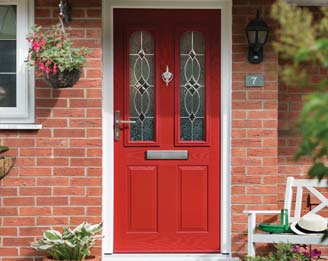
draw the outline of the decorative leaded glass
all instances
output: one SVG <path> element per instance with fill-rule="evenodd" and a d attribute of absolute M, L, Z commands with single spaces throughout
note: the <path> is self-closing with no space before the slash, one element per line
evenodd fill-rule
<path fill-rule="evenodd" d="M 130 61 L 130 120 L 137 122 L 132 124 L 131 123 L 130 136 L 131 141 L 154 141 L 155 137 L 154 120 L 154 57 L 155 59 L 154 50 L 154 41 L 152 36 L 150 33 L 143 31 L 133 32 L 130 38 L 130 52 L 129 57 Z"/>
<path fill-rule="evenodd" d="M 0 107 L 17 107 L 16 96 L 16 47 L 16 15 L 16 6 L 8 5 L 2 5 L 0 8 Z"/>
<path fill-rule="evenodd" d="M 181 36 L 180 43 L 180 139 L 183 141 L 205 141 L 205 63 L 205 41 L 203 35 L 198 32 L 186 32 Z"/>

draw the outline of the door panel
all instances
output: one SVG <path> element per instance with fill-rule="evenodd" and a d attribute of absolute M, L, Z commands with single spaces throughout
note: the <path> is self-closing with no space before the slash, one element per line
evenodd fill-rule
<path fill-rule="evenodd" d="M 156 232 L 157 230 L 157 168 L 149 166 L 129 166 L 128 169 L 128 198 L 129 228 L 128 232 Z"/>
<path fill-rule="evenodd" d="M 120 139 L 115 141 L 114 228 L 114 251 L 118 253 L 157 252 L 220 252 L 220 246 L 220 141 L 220 12 L 216 10 L 162 10 L 140 9 L 114 9 L 114 111 L 120 111 L 121 120 L 128 121 L 120 124 Z M 157 159 L 147 160 L 146 155 L 148 150 L 188 150 L 188 158 L 183 160 L 173 159 L 161 160 Z M 163 81 L 162 76 L 166 69 L 173 74 L 172 81 L 167 84 Z"/>
<path fill-rule="evenodd" d="M 207 221 L 208 213 L 208 196 L 207 189 L 208 185 L 207 182 L 208 172 L 206 166 L 184 166 L 179 168 L 178 200 L 179 208 L 179 231 L 207 231 L 208 225 L 208 219 Z"/>

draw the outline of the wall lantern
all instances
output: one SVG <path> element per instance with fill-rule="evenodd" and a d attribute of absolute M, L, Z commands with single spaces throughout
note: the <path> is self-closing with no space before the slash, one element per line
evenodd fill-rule
<path fill-rule="evenodd" d="M 257 14 L 255 19 L 251 20 L 246 27 L 246 33 L 249 47 L 248 54 L 248 61 L 253 64 L 258 64 L 262 62 L 263 60 L 263 47 L 267 40 L 269 33 L 269 29 L 265 22 L 259 18 L 259 10 L 257 10 Z"/>

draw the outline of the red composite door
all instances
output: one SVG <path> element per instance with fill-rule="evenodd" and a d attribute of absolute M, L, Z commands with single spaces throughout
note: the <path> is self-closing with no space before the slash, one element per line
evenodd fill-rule
<path fill-rule="evenodd" d="M 114 253 L 162 252 L 167 253 L 220 252 L 220 12 L 215 10 L 114 9 L 114 93 L 115 127 L 114 226 Z"/>

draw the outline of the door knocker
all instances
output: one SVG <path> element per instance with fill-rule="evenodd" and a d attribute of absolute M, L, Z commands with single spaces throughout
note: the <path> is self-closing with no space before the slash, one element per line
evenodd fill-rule
<path fill-rule="evenodd" d="M 166 84 L 166 86 L 168 86 L 170 82 L 171 82 L 173 78 L 173 74 L 169 71 L 168 64 L 166 67 L 166 71 L 162 74 L 162 78 L 163 80 Z"/>

